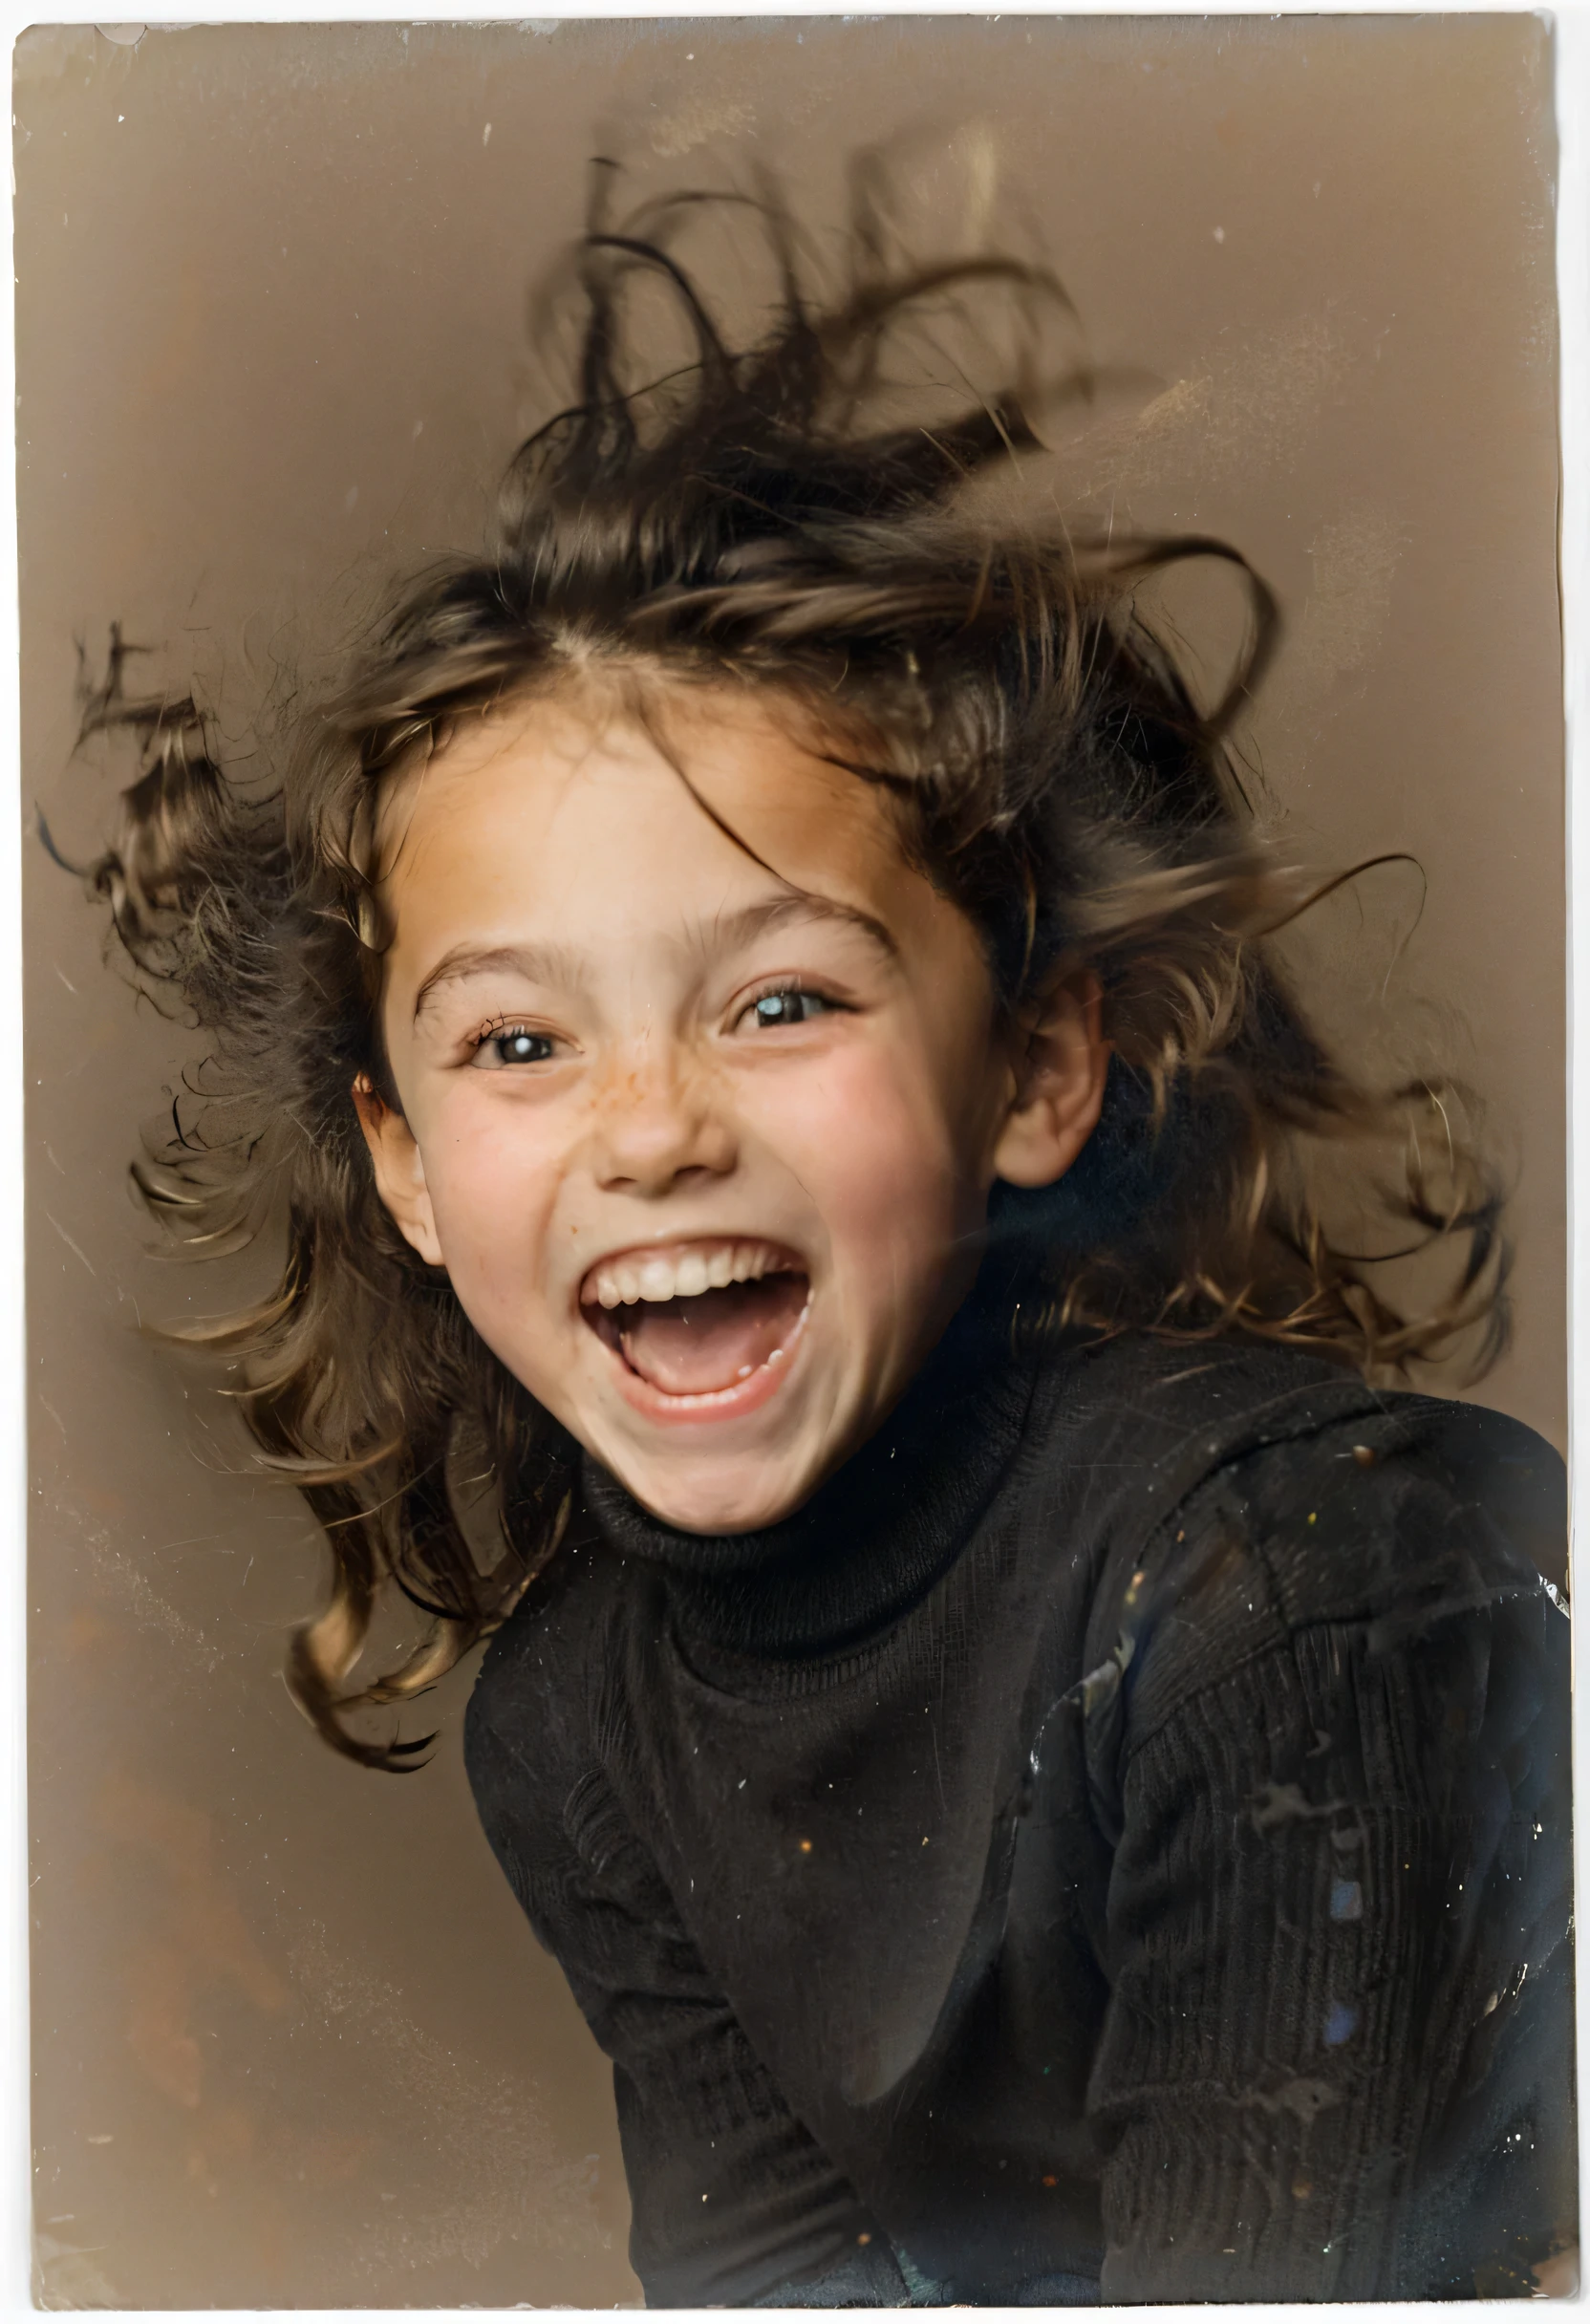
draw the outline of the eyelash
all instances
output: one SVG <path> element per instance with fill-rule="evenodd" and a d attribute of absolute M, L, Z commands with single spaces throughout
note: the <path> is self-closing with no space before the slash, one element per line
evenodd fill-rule
<path fill-rule="evenodd" d="M 523 1024 L 505 1021 L 487 1026 L 472 1041 L 470 1063 L 483 1070 L 508 1070 L 514 1065 L 534 1065 L 549 1062 L 553 1037 Z M 492 1064 L 485 1064 L 485 1053 L 499 1044 L 516 1040 L 543 1044 L 549 1055 L 526 1059 L 508 1060 L 499 1053 Z"/>
<path fill-rule="evenodd" d="M 795 979 L 790 979 L 768 988 L 755 996 L 743 1005 L 736 1020 L 737 1027 L 755 1018 L 758 1011 L 767 1004 L 788 999 L 798 999 L 816 1003 L 813 1014 L 840 1013 L 846 1004 Z M 779 1029 L 776 1023 L 763 1022 L 767 1030 Z M 807 1022 L 803 1018 L 796 1022 Z"/>

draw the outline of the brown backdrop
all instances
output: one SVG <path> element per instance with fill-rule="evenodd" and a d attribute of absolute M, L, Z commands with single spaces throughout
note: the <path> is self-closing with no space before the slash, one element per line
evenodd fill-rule
<path fill-rule="evenodd" d="M 25 815 L 40 803 L 63 850 L 86 853 L 106 824 L 115 768 L 73 756 L 75 636 L 97 655 L 112 616 L 154 648 L 152 682 L 204 681 L 244 749 L 254 706 L 337 635 L 386 558 L 476 536 L 489 480 L 535 408 L 522 329 L 526 283 L 578 226 L 587 154 L 616 140 L 640 188 L 773 162 L 818 224 L 837 220 L 846 151 L 900 124 L 919 131 L 907 174 L 928 209 L 978 225 L 997 171 L 1042 226 L 1102 358 L 1149 367 L 1156 384 L 1110 400 L 1065 458 L 1072 490 L 1124 523 L 1197 525 L 1239 541 L 1282 592 L 1292 630 L 1249 745 L 1292 826 L 1324 857 L 1412 849 L 1429 877 L 1429 905 L 1402 959 L 1418 881 L 1386 872 L 1327 928 L 1320 955 L 1332 996 L 1389 1044 L 1430 1037 L 1486 1094 L 1517 1173 L 1519 1341 L 1483 1393 L 1560 1439 L 1563 1426 L 1562 887 L 1548 36 L 1536 16 L 1366 19 L 723 21 L 476 28 L 290 27 L 31 31 L 17 50 L 16 125 Z M 205 1391 L 136 1336 L 138 1319 L 221 1305 L 222 1292 L 147 1258 L 122 1169 L 188 1048 L 101 965 L 99 918 L 34 842 L 28 849 L 35 2056 L 40 2285 L 51 2305 L 419 2304 L 631 2301 L 623 2187 L 604 2067 L 473 1826 L 457 1754 L 463 1679 L 445 1689 L 438 1764 L 401 1782 L 337 1764 L 311 1738 L 277 1678 L 284 1626 L 314 1603 L 318 1551 L 292 1502 L 226 1474 L 237 1445 Z"/>

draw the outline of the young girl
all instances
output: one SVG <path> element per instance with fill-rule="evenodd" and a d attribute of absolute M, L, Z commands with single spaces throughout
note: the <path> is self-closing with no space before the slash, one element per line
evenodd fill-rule
<path fill-rule="evenodd" d="M 268 798 L 227 779 L 193 705 L 126 701 L 114 665 L 90 722 L 139 726 L 148 758 L 97 880 L 133 958 L 205 1028 L 225 1113 L 139 1173 L 147 1199 L 196 1250 L 227 1249 L 285 1208 L 288 1254 L 271 1295 L 210 1332 L 267 1463 L 302 1488 L 333 1549 L 332 1601 L 293 1643 L 291 1685 L 329 1743 L 376 1769 L 410 1766 L 424 1744 L 370 1728 L 494 1631 L 468 1712 L 469 1775 L 491 1845 L 612 2060 L 648 2302 L 834 2305 L 1458 2296 L 1534 2290 L 1574 2235 L 1566 1622 L 1539 1571 L 1560 1568 L 1561 1473 L 1547 1447 L 1494 1412 L 1386 1388 L 1410 1364 L 1501 1336 L 1497 1206 L 1432 1088 L 1376 1093 L 1312 1035 L 1271 942 L 1308 893 L 1257 838 L 1222 740 L 1273 639 L 1269 596 L 1219 543 L 1080 538 L 981 489 L 1033 447 L 1034 379 L 940 421 L 887 412 L 882 382 L 897 326 L 948 293 L 1058 296 L 1041 271 L 992 257 L 889 273 L 864 235 L 846 294 L 815 310 L 771 205 L 784 304 L 761 344 L 732 353 L 673 249 L 683 203 L 587 236 L 579 396 L 511 463 L 489 549 L 412 583 Z M 1245 575 L 1256 632 L 1225 702 L 1204 710 L 1138 601 L 1158 570 L 1214 556 Z M 648 390 L 625 341 L 634 284 L 663 285 L 695 333 L 695 360 Z M 1450 1248 L 1454 1288 L 1405 1313 L 1364 1255 Z M 358 1671 L 376 1607 L 396 1589 L 433 1625 L 398 1668 Z"/>

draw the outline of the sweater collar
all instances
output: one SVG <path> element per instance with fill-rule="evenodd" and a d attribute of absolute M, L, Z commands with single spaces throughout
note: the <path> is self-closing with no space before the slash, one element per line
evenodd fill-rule
<path fill-rule="evenodd" d="M 771 1527 L 731 1535 L 700 1535 L 673 1528 L 653 1516 L 588 1454 L 583 1470 L 585 1504 L 601 1531 L 618 1550 L 661 1567 L 677 1628 L 685 1641 L 715 1651 L 798 1660 L 842 1652 L 877 1631 L 921 1598 L 954 1560 L 986 1508 L 1019 1444 L 1034 1388 L 1036 1361 L 1012 1351 L 1017 1304 L 1014 1283 L 979 1281 L 921 1372 L 882 1428 L 793 1515 Z"/>

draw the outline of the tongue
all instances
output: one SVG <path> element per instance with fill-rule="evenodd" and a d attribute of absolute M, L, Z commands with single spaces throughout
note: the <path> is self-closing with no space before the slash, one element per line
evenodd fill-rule
<path fill-rule="evenodd" d="M 787 1342 L 806 1302 L 806 1284 L 802 1275 L 773 1275 L 755 1281 L 711 1290 L 697 1296 L 625 1308 L 619 1336 L 622 1351 L 634 1369 L 664 1393 L 678 1395 L 705 1393 L 731 1387 Z"/>

